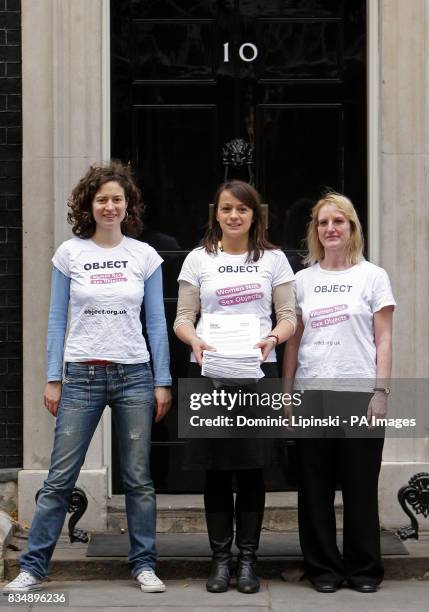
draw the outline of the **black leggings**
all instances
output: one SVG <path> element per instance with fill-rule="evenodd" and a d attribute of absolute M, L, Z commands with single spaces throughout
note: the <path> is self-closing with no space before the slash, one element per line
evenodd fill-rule
<path fill-rule="evenodd" d="M 207 470 L 204 493 L 204 498 L 205 508 L 207 513 L 229 512 L 234 512 L 233 485 L 233 477 L 235 474 L 236 488 L 236 512 L 254 512 L 263 513 L 265 502 L 265 487 L 263 469 L 244 469 L 242 470 Z"/>

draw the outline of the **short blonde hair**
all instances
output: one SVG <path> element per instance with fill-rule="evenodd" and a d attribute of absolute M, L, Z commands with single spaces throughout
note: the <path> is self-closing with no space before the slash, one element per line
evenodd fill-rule
<path fill-rule="evenodd" d="M 307 234 L 306 239 L 308 252 L 304 260 L 305 264 L 312 265 L 323 260 L 325 255 L 324 248 L 321 243 L 318 236 L 318 215 L 322 207 L 327 204 L 330 204 L 337 208 L 347 219 L 350 223 L 350 238 L 347 247 L 347 261 L 350 265 L 354 265 L 360 262 L 363 258 L 363 251 L 364 243 L 361 225 L 355 209 L 350 199 L 343 195 L 335 192 L 329 192 L 320 199 L 311 210 L 311 219 L 307 227 Z"/>

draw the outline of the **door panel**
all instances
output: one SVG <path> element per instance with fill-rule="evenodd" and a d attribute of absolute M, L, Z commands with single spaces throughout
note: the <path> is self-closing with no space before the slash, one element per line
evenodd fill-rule
<path fill-rule="evenodd" d="M 343 108 L 339 105 L 315 105 L 259 105 L 258 110 L 258 131 L 259 157 L 265 161 L 259 167 L 259 182 L 265 185 L 264 194 L 269 205 L 271 230 L 270 235 L 274 243 L 281 244 L 287 249 L 297 249 L 305 231 L 305 226 L 300 230 L 299 235 L 289 236 L 288 226 L 292 223 L 295 234 L 297 225 L 293 218 L 293 214 L 306 223 L 311 206 L 325 186 L 331 186 L 343 191 L 343 181 L 342 172 L 344 160 L 343 151 L 342 122 Z M 307 208 L 303 199 L 309 203 Z M 300 200 L 301 206 L 295 205 Z"/>
<path fill-rule="evenodd" d="M 151 80 L 162 81 L 166 79 L 187 79 L 194 80 L 215 78 L 213 55 L 214 22 L 212 20 L 179 22 L 160 20 L 133 20 L 131 32 L 134 52 L 133 65 L 133 76 L 135 80 Z"/>
<path fill-rule="evenodd" d="M 177 295 L 177 279 L 184 257 L 202 238 L 214 191 L 225 175 L 221 148 L 232 139 L 241 138 L 254 147 L 254 182 L 268 205 L 269 238 L 284 249 L 295 269 L 301 266 L 299 255 L 311 206 L 327 187 L 346 192 L 356 205 L 365 229 L 366 225 L 366 5 L 365 0 L 127 0 L 111 0 L 111 100 L 112 156 L 131 163 L 143 192 L 146 207 L 144 231 L 141 238 L 154 246 L 164 259 L 164 289 L 174 378 L 187 375 L 188 350 L 172 334 Z M 153 427 L 153 473 L 158 491 L 199 491 L 202 485 L 202 475 L 179 470 L 184 446 L 177 438 L 176 414 L 172 411 L 164 422 Z M 268 476 L 268 488 L 283 489 L 294 485 L 281 466 Z M 248 168 L 230 168 L 228 177 L 249 178 Z M 116 468 L 113 491 L 119 492 L 121 485 Z"/>
<path fill-rule="evenodd" d="M 217 125 L 218 125 L 216 105 L 135 105 L 133 109 L 133 133 L 132 144 L 133 158 L 140 182 L 143 186 L 145 199 L 149 203 L 147 222 L 151 228 L 162 228 L 162 232 L 176 239 L 176 249 L 191 249 L 197 244 L 207 220 L 207 206 L 202 206 L 202 186 L 214 189 L 216 182 L 218 160 Z M 190 181 L 190 174 L 199 179 Z M 195 151 L 194 155 L 190 156 L 190 151 Z M 156 201 L 156 206 L 150 204 Z"/>
<path fill-rule="evenodd" d="M 119 14 L 128 14 L 134 19 L 171 19 L 216 18 L 218 13 L 218 2 L 215 0 L 146 0 L 121 0 L 115 4 L 122 4 Z M 235 0 L 225 0 L 221 3 L 226 7 L 232 7 Z"/>
<path fill-rule="evenodd" d="M 259 42 L 258 47 L 264 60 L 260 62 L 259 78 L 273 80 L 332 79 L 339 80 L 341 73 L 341 52 L 342 24 L 341 20 L 332 20 L 320 19 L 315 21 L 287 19 L 280 22 L 273 19 L 262 19 L 257 22 L 256 33 L 256 38 Z"/>

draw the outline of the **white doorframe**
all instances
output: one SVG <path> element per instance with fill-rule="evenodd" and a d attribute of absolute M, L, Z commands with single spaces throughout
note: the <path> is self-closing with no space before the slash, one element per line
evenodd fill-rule
<path fill-rule="evenodd" d="M 368 205 L 367 215 L 368 223 L 368 255 L 372 263 L 380 264 L 380 223 L 379 219 L 380 211 L 380 55 L 379 51 L 380 37 L 379 29 L 380 25 L 379 16 L 380 18 L 379 0 L 367 0 L 367 132 L 367 139 Z"/>
<path fill-rule="evenodd" d="M 110 53 L 111 49 L 110 40 L 110 4 L 109 0 L 102 0 L 102 72 L 101 76 L 102 104 L 102 127 L 101 144 L 103 161 L 110 161 L 111 153 L 111 120 L 110 95 L 111 86 L 110 63 Z M 111 411 L 108 406 L 103 413 L 103 457 L 104 465 L 107 466 L 107 493 L 108 497 L 112 497 L 112 449 L 111 438 L 112 434 L 111 417 Z"/>

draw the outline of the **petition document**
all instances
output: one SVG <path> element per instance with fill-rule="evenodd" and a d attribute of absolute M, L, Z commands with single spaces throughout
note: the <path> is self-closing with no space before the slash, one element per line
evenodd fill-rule
<path fill-rule="evenodd" d="M 210 345 L 214 347 L 216 351 L 225 355 L 242 353 L 247 354 L 250 350 L 250 354 L 254 351 L 260 354 L 260 349 L 254 349 L 255 344 L 259 342 L 260 336 L 260 321 L 255 315 L 251 314 L 244 315 L 234 314 L 229 315 L 205 314 L 203 317 L 203 339 Z"/>
<path fill-rule="evenodd" d="M 253 347 L 260 341 L 260 320 L 253 314 L 241 315 L 237 314 L 229 315 L 205 314 L 203 318 L 203 338 L 206 343 L 215 348 L 215 351 L 203 351 L 202 375 L 213 378 L 258 379 L 264 376 L 260 367 L 261 355 L 261 350 Z"/>

